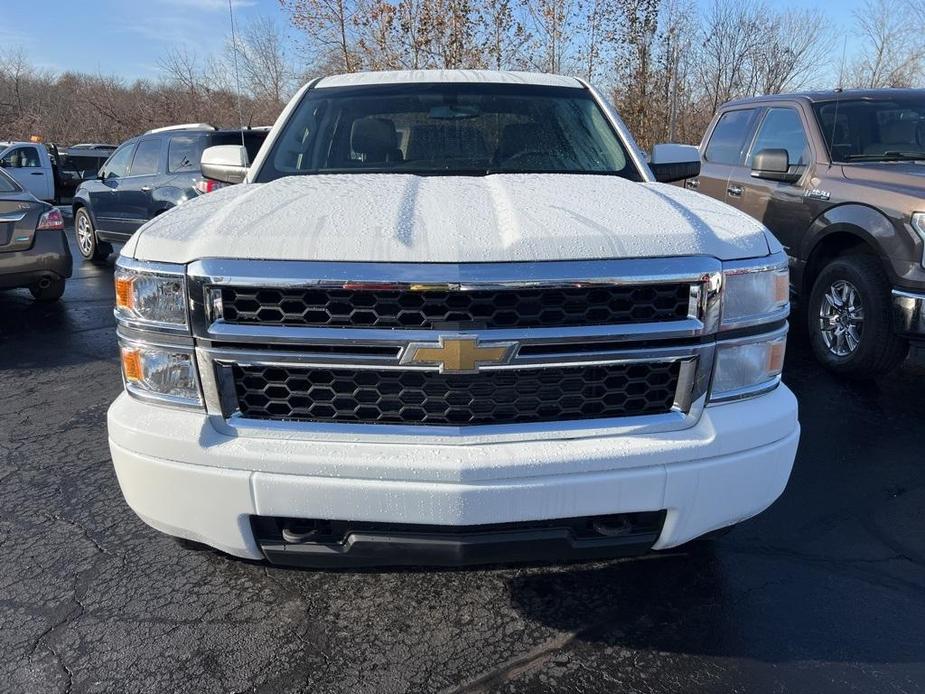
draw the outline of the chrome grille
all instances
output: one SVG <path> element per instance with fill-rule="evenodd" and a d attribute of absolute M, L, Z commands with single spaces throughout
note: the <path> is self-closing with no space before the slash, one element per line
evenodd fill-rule
<path fill-rule="evenodd" d="M 453 290 L 342 288 L 285 288 L 226 286 L 220 288 L 222 320 L 227 323 L 354 328 L 426 329 L 459 328 L 551 328 L 571 326 L 615 325 L 675 321 L 689 317 L 692 286 L 688 283 L 648 283 L 644 284 L 577 287 L 543 287 L 491 290 Z"/>
<path fill-rule="evenodd" d="M 670 412 L 675 402 L 680 370 L 680 361 L 562 367 L 489 370 L 474 374 L 442 374 L 434 371 L 353 369 L 283 366 L 255 366 L 236 364 L 231 366 L 238 409 L 247 418 L 338 423 L 445 425 L 452 426 L 527 423 L 652 415 Z"/>
<path fill-rule="evenodd" d="M 694 424 L 704 407 L 714 356 L 713 340 L 720 318 L 720 261 L 700 256 L 687 258 L 457 264 L 347 263 L 205 259 L 189 264 L 190 317 L 207 410 L 227 434 L 244 436 L 285 435 L 379 441 L 382 436 L 412 437 L 416 441 L 448 442 L 571 438 L 592 431 L 610 434 L 677 430 Z M 502 359 L 481 361 L 476 372 L 451 366 L 447 360 L 407 359 L 411 347 L 444 347 L 448 342 L 473 341 L 481 348 L 512 345 Z"/>

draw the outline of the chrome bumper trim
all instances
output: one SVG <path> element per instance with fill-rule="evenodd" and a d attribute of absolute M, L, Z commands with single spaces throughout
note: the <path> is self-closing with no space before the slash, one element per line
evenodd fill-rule
<path fill-rule="evenodd" d="M 892 289 L 892 295 L 894 326 L 896 332 L 915 338 L 925 338 L 925 293 L 917 293 L 896 289 Z"/>

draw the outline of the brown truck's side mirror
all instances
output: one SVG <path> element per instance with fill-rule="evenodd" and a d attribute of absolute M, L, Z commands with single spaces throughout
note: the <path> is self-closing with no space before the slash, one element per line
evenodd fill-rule
<path fill-rule="evenodd" d="M 802 173 L 792 171 L 789 162 L 789 156 L 786 149 L 769 148 L 761 150 L 753 156 L 751 176 L 756 178 L 791 183 L 797 181 Z"/>

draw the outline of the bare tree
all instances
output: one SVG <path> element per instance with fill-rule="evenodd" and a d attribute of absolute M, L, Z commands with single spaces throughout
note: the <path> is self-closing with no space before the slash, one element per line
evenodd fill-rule
<path fill-rule="evenodd" d="M 698 54 L 698 69 L 699 87 L 703 90 L 713 112 L 724 102 L 753 91 L 752 57 L 760 50 L 763 39 L 761 32 L 765 7 L 751 0 L 715 0 L 702 25 L 701 32 L 703 37 L 701 49 Z"/>
<path fill-rule="evenodd" d="M 482 0 L 479 20 L 482 36 L 481 44 L 486 64 L 496 69 L 502 69 L 516 66 L 523 47 L 530 38 L 520 18 L 515 15 L 512 0 Z"/>
<path fill-rule="evenodd" d="M 532 43 L 533 53 L 531 62 L 534 68 L 553 73 L 561 73 L 566 66 L 573 28 L 573 0 L 524 0 L 530 23 L 530 32 L 533 38 Z"/>
<path fill-rule="evenodd" d="M 308 37 L 325 55 L 326 62 L 332 62 L 345 72 L 352 72 L 361 68 L 361 63 L 356 54 L 358 39 L 355 34 L 355 28 L 359 22 L 361 12 L 353 0 L 280 0 L 281 6 L 288 12 L 293 25 L 306 33 Z"/>
<path fill-rule="evenodd" d="M 237 63 L 245 84 L 246 91 L 255 98 L 282 104 L 292 91 L 292 74 L 289 57 L 287 53 L 285 37 L 272 19 L 259 17 L 244 27 L 234 41 L 227 44 L 228 62 L 234 62 L 234 52 L 237 51 Z"/>
<path fill-rule="evenodd" d="M 858 31 L 864 42 L 864 50 L 851 66 L 850 80 L 854 87 L 889 87 L 910 86 L 923 76 L 925 57 L 925 47 L 921 40 L 922 23 L 913 21 L 915 16 L 922 16 L 922 3 L 914 1 L 899 3 L 888 0 L 866 0 L 865 4 L 853 14 Z"/>
<path fill-rule="evenodd" d="M 184 89 L 192 95 L 198 94 L 202 88 L 202 81 L 196 54 L 184 47 L 169 48 L 165 55 L 157 61 L 158 66 L 167 81 Z"/>
<path fill-rule="evenodd" d="M 764 94 L 778 93 L 804 87 L 820 74 L 831 61 L 829 58 L 833 44 L 828 20 L 819 10 L 786 10 L 780 14 L 766 13 L 762 28 L 763 44 L 755 53 L 753 60 L 756 80 L 754 92 Z"/>

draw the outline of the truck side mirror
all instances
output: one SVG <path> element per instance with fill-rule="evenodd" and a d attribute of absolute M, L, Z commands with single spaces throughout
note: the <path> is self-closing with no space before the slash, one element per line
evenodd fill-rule
<path fill-rule="evenodd" d="M 797 181 L 802 173 L 791 171 L 787 149 L 777 148 L 762 149 L 753 156 L 751 176 L 756 178 L 791 183 Z"/>
<path fill-rule="evenodd" d="M 219 145 L 206 148 L 202 154 L 200 167 L 203 177 L 226 183 L 235 184 L 242 182 L 245 178 L 248 170 L 248 156 L 245 147 L 240 145 Z"/>
<path fill-rule="evenodd" d="M 653 146 L 651 155 L 649 159 L 649 165 L 657 181 L 665 183 L 673 182 L 699 176 L 701 165 L 699 151 L 696 146 L 677 144 L 658 144 Z"/>

